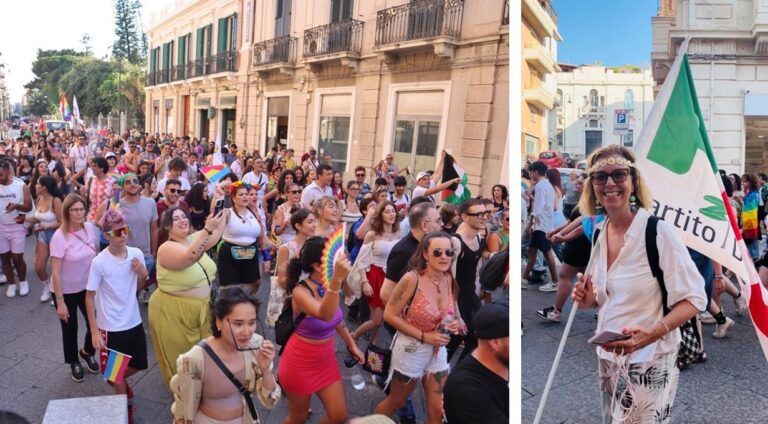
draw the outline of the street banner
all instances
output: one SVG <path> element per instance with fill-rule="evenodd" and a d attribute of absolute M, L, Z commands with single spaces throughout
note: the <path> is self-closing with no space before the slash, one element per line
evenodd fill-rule
<path fill-rule="evenodd" d="M 656 99 L 634 149 L 637 156 L 637 165 L 653 197 L 653 213 L 671 226 L 689 247 L 698 251 L 726 267 L 737 275 L 765 356 L 768 361 L 768 308 L 765 303 L 768 293 L 763 287 L 739 228 L 736 215 L 731 206 L 720 177 L 697 98 L 693 79 L 686 54 L 687 40 L 682 46 Z"/>

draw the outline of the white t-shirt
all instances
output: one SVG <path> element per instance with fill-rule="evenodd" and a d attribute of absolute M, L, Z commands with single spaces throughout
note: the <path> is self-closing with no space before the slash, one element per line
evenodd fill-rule
<path fill-rule="evenodd" d="M 80 146 L 74 145 L 70 152 L 70 157 L 74 159 L 74 167 L 76 173 L 88 166 L 89 150 L 88 146 Z"/>
<path fill-rule="evenodd" d="M 316 181 L 314 181 L 304 188 L 301 195 L 301 204 L 306 208 L 312 208 L 313 202 L 325 196 L 329 196 L 333 197 L 333 192 L 330 186 L 326 186 L 324 189 L 319 187 L 316 183 Z"/>
<path fill-rule="evenodd" d="M 417 186 L 413 189 L 412 194 L 412 199 L 417 197 L 424 196 L 425 196 L 425 193 L 428 188 L 425 188 L 420 186 Z M 430 182 L 430 186 L 429 188 L 433 188 L 434 186 L 433 182 L 431 180 Z M 434 202 L 434 198 L 431 194 L 430 196 L 426 196 L 428 197 Z"/>
<path fill-rule="evenodd" d="M 131 263 L 133 258 L 137 258 L 144 264 L 144 255 L 140 249 L 132 247 L 127 247 L 127 257 L 123 259 L 114 256 L 106 249 L 99 253 L 91 264 L 86 290 L 96 292 L 95 299 L 96 316 L 98 327 L 103 330 L 112 332 L 129 330 L 142 323 L 136 294 L 138 274 L 132 269 Z"/>
<path fill-rule="evenodd" d="M 255 188 L 256 186 L 260 186 L 257 192 L 257 196 L 260 203 L 265 195 L 267 186 L 268 186 L 269 178 L 266 173 L 260 173 L 257 175 L 252 171 L 242 176 L 242 181 L 246 182 Z"/>
<path fill-rule="evenodd" d="M 176 178 L 180 181 L 181 185 L 181 190 L 183 191 L 187 191 L 191 189 L 191 186 L 188 180 L 183 177 L 178 177 L 180 178 Z M 158 182 L 157 187 L 157 191 L 162 194 L 163 193 L 165 188 L 166 182 L 169 178 L 165 177 Z"/>

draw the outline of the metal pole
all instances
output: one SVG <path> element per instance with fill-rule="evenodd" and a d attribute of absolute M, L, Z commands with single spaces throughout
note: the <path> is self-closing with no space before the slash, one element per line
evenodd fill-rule
<path fill-rule="evenodd" d="M 578 302 L 574 302 L 565 328 L 552 366 L 547 380 L 537 412 L 534 419 L 533 424 L 538 424 L 541 418 L 553 381 L 567 338 L 578 307 Z"/>

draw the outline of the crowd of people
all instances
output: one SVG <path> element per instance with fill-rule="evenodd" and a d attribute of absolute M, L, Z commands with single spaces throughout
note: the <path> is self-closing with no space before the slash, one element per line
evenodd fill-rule
<path fill-rule="evenodd" d="M 20 298 L 31 293 L 24 256 L 27 237 L 35 237 L 35 272 L 41 283 L 39 302 L 50 302 L 61 325 L 64 359 L 75 382 L 84 382 L 86 372 L 103 373 L 110 350 L 131 356 L 123 380 L 109 383 L 117 394 L 126 394 L 130 421 L 139 405 L 129 377 L 148 368 L 148 354 L 154 354 L 167 390 L 173 395 L 172 414 L 176 423 L 259 423 L 252 393 L 266 409 L 285 399 L 288 411 L 284 423 L 306 423 L 313 394 L 322 401 L 321 423 L 344 423 L 350 418 L 335 347 L 337 336 L 347 348 L 346 367 L 369 365 L 368 349 L 391 351 L 390 367 L 373 374 L 373 381 L 385 391 L 372 412 L 377 420 L 397 416 L 400 423 L 413 423 L 416 419 L 410 395 L 420 380 L 427 400 L 426 423 L 508 422 L 509 313 L 507 299 L 509 210 L 508 188 L 497 184 L 488 198 L 471 198 L 458 205 L 440 202 L 434 195 L 458 182 L 441 178 L 442 159 L 434 172 L 419 172 L 413 178 L 388 155 L 372 168 L 354 166 L 354 178 L 346 182 L 329 155 L 319 156 L 313 147 L 301 154 L 278 144 L 263 155 L 228 143 L 219 150 L 205 139 L 131 131 L 124 134 L 86 129 L 42 133 L 32 130 L 15 140 L 0 141 L 0 255 L 7 298 Z M 321 258 L 325 242 L 341 225 L 344 229 L 344 254 L 336 260 L 329 281 L 323 282 Z M 202 172 L 203 166 L 226 164 L 227 175 L 211 183 Z M 260 289 L 269 291 L 268 305 L 255 301 Z M 86 329 L 84 337 L 78 334 L 78 308 Z M 276 336 L 288 327 L 288 340 L 278 345 Z M 150 335 L 153 352 L 148 352 L 145 331 Z M 142 320 L 141 308 L 147 308 L 147 323 Z M 275 327 L 273 339 L 264 327 Z"/>
<path fill-rule="evenodd" d="M 522 173 L 521 223 L 525 266 L 521 282 L 523 290 L 539 284 L 538 291 L 555 293 L 552 305 L 535 312 L 538 317 L 549 323 L 560 323 L 562 312 L 569 297 L 583 309 L 595 309 L 599 386 L 602 397 L 602 422 L 669 422 L 680 371 L 707 360 L 702 334 L 702 324 L 714 324 L 713 339 L 724 339 L 735 324 L 727 315 L 720 296 L 725 292 L 733 298 L 733 313 L 747 314 L 747 305 L 737 286 L 733 273 L 701 253 L 686 247 L 670 225 L 654 216 L 652 199 L 631 150 L 613 144 L 597 150 L 588 157 L 585 171 L 571 170 L 567 179 L 540 161 L 530 163 Z M 746 173 L 741 176 L 720 171 L 723 185 L 738 219 L 742 235 L 757 266 L 764 284 L 768 283 L 768 255 L 760 253 L 759 244 L 765 232 L 768 195 L 768 176 Z M 549 271 L 549 282 L 543 276 Z"/>

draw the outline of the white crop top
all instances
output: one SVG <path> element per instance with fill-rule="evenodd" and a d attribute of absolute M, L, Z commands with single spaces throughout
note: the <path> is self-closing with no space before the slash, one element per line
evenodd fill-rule
<path fill-rule="evenodd" d="M 249 246 L 254 244 L 261 233 L 261 226 L 257 217 L 248 209 L 245 214 L 238 215 L 233 208 L 222 237 L 225 242 L 236 245 L 243 246 Z"/>
<path fill-rule="evenodd" d="M 386 272 L 386 267 L 387 259 L 391 250 L 395 244 L 400 240 L 396 239 L 388 241 L 384 240 L 374 240 L 372 244 L 373 264 L 381 268 Z"/>

